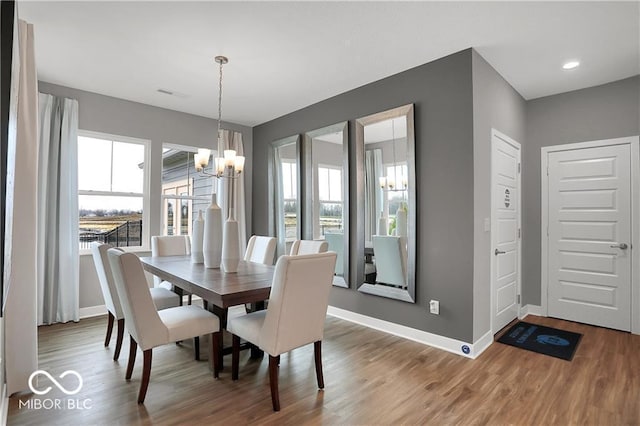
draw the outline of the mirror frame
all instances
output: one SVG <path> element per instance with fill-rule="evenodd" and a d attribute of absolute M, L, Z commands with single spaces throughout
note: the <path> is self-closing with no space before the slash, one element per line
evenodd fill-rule
<path fill-rule="evenodd" d="M 407 138 L 408 202 L 409 208 L 407 220 L 408 233 L 407 244 L 407 289 L 402 289 L 369 284 L 364 282 L 365 246 L 365 219 L 364 208 L 357 212 L 357 237 L 354 259 L 357 263 L 356 274 L 357 283 L 359 283 L 358 290 L 364 293 L 391 298 L 415 304 L 416 234 L 416 214 L 418 206 L 416 198 L 415 141 L 414 114 L 414 103 L 402 106 L 363 117 L 355 120 L 356 130 L 356 145 L 355 149 L 356 159 L 357 198 L 356 202 L 358 206 L 365 206 L 364 186 L 365 182 L 364 160 L 365 154 L 364 127 L 373 124 L 402 116 L 406 116 L 407 130 Z"/>
<path fill-rule="evenodd" d="M 303 155 L 303 161 L 305 177 L 303 197 L 304 202 L 303 219 L 303 239 L 313 239 L 313 187 L 314 183 L 313 176 L 312 140 L 316 137 L 331 133 L 342 132 L 342 147 L 343 151 L 342 166 L 343 171 L 342 178 L 343 189 L 342 194 L 343 237 L 343 271 L 342 282 L 334 280 L 333 285 L 338 287 L 349 288 L 350 261 L 349 250 L 350 246 L 349 229 L 349 175 L 348 122 L 344 121 L 304 133 Z"/>
<path fill-rule="evenodd" d="M 302 221 L 302 179 L 301 172 L 302 168 L 301 161 L 300 135 L 294 135 L 271 142 L 269 150 L 268 173 L 268 188 L 273 188 L 273 194 L 269 198 L 269 235 L 276 237 L 277 241 L 275 260 L 282 255 L 289 254 L 283 252 L 286 248 L 286 244 L 282 247 L 280 238 L 281 234 L 284 230 L 280 229 L 278 221 L 279 214 L 283 213 L 282 206 L 276 205 L 276 200 L 279 195 L 278 177 L 276 174 L 277 168 L 275 162 L 275 153 L 278 148 L 288 145 L 295 144 L 296 151 L 297 173 L 297 198 L 298 200 L 296 213 L 298 218 L 297 225 L 297 239 L 301 239 Z"/>

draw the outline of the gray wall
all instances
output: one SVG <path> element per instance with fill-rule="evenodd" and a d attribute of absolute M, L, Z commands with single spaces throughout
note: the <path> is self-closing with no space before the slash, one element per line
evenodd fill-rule
<path fill-rule="evenodd" d="M 217 126 L 216 120 L 160 108 L 39 81 L 39 92 L 75 99 L 79 101 L 79 129 L 151 140 L 151 169 L 150 173 L 151 211 L 149 227 L 150 235 L 160 234 L 162 205 L 161 200 L 162 144 L 168 143 L 206 148 L 210 148 L 214 144 Z M 80 308 L 104 304 L 91 255 L 80 255 Z M 242 132 L 246 159 L 245 173 L 247 224 L 248 236 L 252 228 L 251 219 L 252 188 L 251 190 L 253 162 L 252 128 L 224 122 L 223 128 Z"/>
<path fill-rule="evenodd" d="M 520 94 L 515 91 L 474 49 L 473 54 L 473 75 L 474 175 L 474 258 L 473 301 L 474 308 L 473 321 L 474 342 L 490 330 L 490 316 L 491 278 L 490 274 L 491 254 L 491 233 L 484 231 L 484 220 L 491 216 L 491 129 L 495 129 L 524 145 L 525 141 L 525 101 Z"/>
<path fill-rule="evenodd" d="M 523 147 L 523 304 L 541 305 L 541 217 L 540 213 L 541 185 L 541 148 L 547 146 L 636 135 L 640 134 L 640 75 L 630 78 L 594 87 L 528 101 L 526 108 L 526 142 Z"/>
<path fill-rule="evenodd" d="M 268 146 L 272 141 L 350 119 L 349 134 L 351 153 L 355 142 L 354 119 L 410 103 L 415 103 L 417 214 L 416 305 L 357 292 L 353 282 L 351 289 L 333 288 L 330 301 L 331 305 L 365 315 L 468 342 L 473 339 L 473 232 L 474 228 L 473 187 L 473 114 L 472 91 L 472 53 L 469 49 L 339 95 L 256 127 L 253 134 L 255 163 L 253 185 L 253 231 L 257 234 L 268 234 L 268 198 L 271 192 L 268 186 L 267 169 Z M 440 316 L 428 314 L 428 299 L 440 300 Z M 355 230 L 355 216 L 359 206 L 351 204 L 351 229 Z M 356 170 L 352 155 L 351 170 Z M 356 194 L 352 179 L 351 194 Z"/>

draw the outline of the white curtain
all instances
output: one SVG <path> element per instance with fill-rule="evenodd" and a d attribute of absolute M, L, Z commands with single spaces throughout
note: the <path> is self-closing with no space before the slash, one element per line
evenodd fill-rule
<path fill-rule="evenodd" d="M 217 200 L 223 214 L 223 220 L 226 220 L 229 213 L 229 207 L 233 204 L 235 207 L 234 216 L 238 223 L 239 233 L 239 255 L 242 259 L 246 250 L 247 238 L 246 223 L 245 200 L 245 185 L 244 180 L 245 174 L 241 173 L 239 177 L 231 182 L 231 179 L 218 179 Z M 221 151 L 231 149 L 236 151 L 236 155 L 240 155 L 244 156 L 243 142 L 241 133 L 228 130 L 222 130 L 223 137 Z M 231 190 L 231 185 L 234 185 L 234 201 L 230 204 Z M 218 155 L 222 156 L 224 152 L 220 152 Z"/>
<path fill-rule="evenodd" d="M 382 163 L 382 149 L 365 150 L 365 241 L 372 241 L 372 235 L 377 234 L 377 228 L 378 220 L 383 210 L 383 192 L 379 185 L 379 177 L 383 176 Z"/>
<path fill-rule="evenodd" d="M 5 232 L 5 268 L 3 272 L 6 289 L 5 316 L 5 366 L 8 395 L 28 389 L 28 377 L 38 368 L 36 284 L 37 195 L 38 140 L 37 133 L 37 82 L 34 49 L 34 27 L 23 21 L 15 21 L 14 28 L 9 142 L 7 156 L 7 180 Z"/>
<path fill-rule="evenodd" d="M 38 252 L 37 256 L 38 268 L 38 325 L 79 320 L 79 278 L 78 203 L 77 151 L 78 113 L 78 101 L 45 94 L 39 94 L 39 106 L 40 144 L 38 169 Z"/>

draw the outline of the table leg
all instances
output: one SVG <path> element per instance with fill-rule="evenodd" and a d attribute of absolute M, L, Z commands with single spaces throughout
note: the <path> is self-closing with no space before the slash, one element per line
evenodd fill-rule
<path fill-rule="evenodd" d="M 226 308 L 221 308 L 213 304 L 209 304 L 210 311 L 217 315 L 220 321 L 221 332 L 222 331 L 226 330 L 228 309 Z M 222 370 L 224 366 L 223 361 L 224 352 L 222 335 L 218 342 L 219 346 L 219 369 Z"/>

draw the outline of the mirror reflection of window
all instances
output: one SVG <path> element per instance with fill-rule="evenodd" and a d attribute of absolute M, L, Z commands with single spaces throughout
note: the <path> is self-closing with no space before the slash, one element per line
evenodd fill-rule
<path fill-rule="evenodd" d="M 277 256 L 289 253 L 291 246 L 295 240 L 300 238 L 300 217 L 299 189 L 298 141 L 298 137 L 292 137 L 273 142 L 273 152 L 273 173 L 271 178 L 273 182 L 273 204 L 275 232 L 278 241 L 277 250 Z"/>

